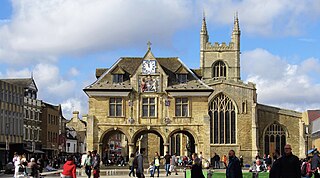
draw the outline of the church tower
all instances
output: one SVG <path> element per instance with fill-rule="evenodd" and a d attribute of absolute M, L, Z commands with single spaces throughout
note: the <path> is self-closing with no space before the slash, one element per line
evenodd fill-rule
<path fill-rule="evenodd" d="M 224 42 L 220 43 L 216 42 L 212 45 L 209 41 L 209 36 L 207 30 L 206 21 L 205 17 L 203 17 L 201 30 L 200 35 L 200 67 L 203 80 L 232 80 L 236 81 L 240 80 L 240 31 L 238 15 L 236 14 L 234 18 L 234 25 L 231 37 L 231 40 L 228 45 Z"/>

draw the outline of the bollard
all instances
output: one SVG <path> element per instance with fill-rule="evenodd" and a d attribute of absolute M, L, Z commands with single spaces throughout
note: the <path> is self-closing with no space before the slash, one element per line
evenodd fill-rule
<path fill-rule="evenodd" d="M 208 169 L 207 174 L 207 178 L 212 178 L 213 174 L 213 171 L 210 169 Z"/>

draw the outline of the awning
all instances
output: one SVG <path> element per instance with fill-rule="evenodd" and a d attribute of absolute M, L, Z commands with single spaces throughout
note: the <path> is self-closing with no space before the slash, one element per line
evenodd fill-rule
<path fill-rule="evenodd" d="M 34 153 L 40 154 L 44 154 L 44 152 L 40 150 L 34 150 Z M 29 149 L 23 149 L 26 151 L 30 153 L 33 153 L 33 151 Z"/>

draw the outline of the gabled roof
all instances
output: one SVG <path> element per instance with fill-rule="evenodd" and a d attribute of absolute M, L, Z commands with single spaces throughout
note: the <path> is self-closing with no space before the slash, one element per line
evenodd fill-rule
<path fill-rule="evenodd" d="M 13 78 L 11 79 L 0 79 L 3 81 L 16 85 L 20 86 L 24 88 L 28 88 L 34 86 L 37 92 L 38 90 L 36 84 L 33 78 Z"/>
<path fill-rule="evenodd" d="M 320 110 L 308 110 L 307 113 L 308 113 L 309 123 L 313 122 L 314 121 L 319 118 L 320 118 Z"/>

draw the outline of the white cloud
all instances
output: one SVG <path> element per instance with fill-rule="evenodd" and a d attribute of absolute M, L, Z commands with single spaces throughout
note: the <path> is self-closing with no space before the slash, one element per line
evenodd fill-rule
<path fill-rule="evenodd" d="M 71 69 L 70 67 L 69 74 L 71 77 L 75 77 L 76 76 L 80 74 L 78 73 L 80 73 L 78 69 L 74 67 L 72 67 Z"/>
<path fill-rule="evenodd" d="M 83 102 L 84 100 L 84 98 L 70 98 L 62 102 L 61 106 L 62 106 L 64 114 L 64 117 L 69 120 L 70 118 L 71 120 L 73 111 L 79 111 L 81 115 L 82 114 L 85 114 L 87 110 L 87 106 L 84 104 L 87 102 Z"/>
<path fill-rule="evenodd" d="M 245 80 L 253 82 L 257 84 L 258 102 L 262 103 L 274 105 L 281 107 L 293 109 L 297 109 L 301 111 L 308 109 L 320 108 L 320 102 L 317 96 L 320 92 L 320 82 L 317 75 L 311 75 L 316 72 L 320 73 L 320 64 L 319 59 L 312 58 L 304 60 L 299 64 L 292 65 L 286 60 L 278 56 L 276 56 L 263 49 L 256 49 L 252 51 L 245 51 L 242 56 L 242 68 L 246 76 Z"/>
<path fill-rule="evenodd" d="M 29 58 L 33 59 L 42 56 L 58 56 L 62 54 L 78 54 L 105 49 L 113 49 L 130 45 L 145 44 L 147 40 L 158 41 L 158 43 L 168 43 L 176 30 L 183 27 L 187 24 L 192 15 L 191 10 L 192 6 L 191 1 L 177 0 L 179 1 L 158 0 L 154 1 L 142 0 L 133 1 L 117 0 L 102 1 L 98 0 L 53 0 L 47 1 L 39 0 L 27 1 L 13 0 L 13 12 L 12 19 L 0 27 L 0 61 L 10 63 L 25 60 Z"/>
<path fill-rule="evenodd" d="M 220 24 L 232 24 L 233 20 L 231 17 L 237 10 L 239 13 L 241 28 L 248 33 L 262 35 L 295 35 L 301 32 L 302 28 L 304 28 L 306 24 L 315 22 L 320 15 L 320 5 L 319 1 L 309 0 L 302 1 L 298 0 L 267 0 L 269 1 L 261 0 L 241 0 L 243 1 L 226 0 L 222 1 L 218 0 L 209 0 L 207 1 L 201 1 L 199 4 L 200 9 L 205 9 L 209 21 Z"/>

